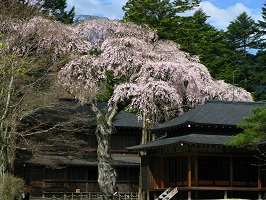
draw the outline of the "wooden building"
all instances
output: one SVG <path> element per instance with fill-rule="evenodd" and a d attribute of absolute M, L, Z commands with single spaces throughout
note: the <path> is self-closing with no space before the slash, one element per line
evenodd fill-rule
<path fill-rule="evenodd" d="M 242 131 L 236 125 L 244 122 L 241 118 L 252 115 L 251 109 L 264 106 L 266 102 L 247 102 L 225 101 L 208 101 L 203 105 L 184 114 L 156 127 L 152 130 L 153 134 L 161 135 L 160 139 L 145 144 L 129 147 L 129 151 L 142 151 L 141 161 L 143 190 L 147 191 L 148 199 L 153 199 L 169 187 L 178 187 L 178 192 L 176 199 L 223 199 L 230 198 L 259 199 L 263 197 L 266 186 L 266 177 L 263 160 L 258 159 L 254 155 L 260 156 L 257 151 L 250 151 L 247 149 L 228 146 L 225 143 L 233 140 L 232 136 Z"/>
<path fill-rule="evenodd" d="M 65 195 L 77 192 L 84 193 L 100 193 L 97 181 L 97 140 L 94 133 L 96 124 L 92 113 L 86 105 L 80 105 L 75 101 L 71 99 L 61 99 L 58 104 L 39 110 L 23 119 L 21 129 L 22 132 L 31 127 L 33 134 L 26 142 L 36 146 L 41 146 L 42 148 L 39 153 L 32 154 L 30 147 L 26 144 L 18 153 L 15 170 L 16 174 L 24 178 L 27 184 L 30 188 L 32 197 L 54 197 L 61 198 Z M 113 160 L 113 164 L 118 174 L 117 179 L 118 192 L 123 193 L 138 193 L 138 188 L 140 159 L 137 153 L 127 152 L 126 147 L 140 144 L 142 122 L 138 120 L 136 115 L 121 110 L 115 120 L 114 125 L 116 130 L 111 141 L 111 145 Z M 106 109 L 106 105 L 99 103 L 99 108 Z M 41 130 L 49 130 L 43 132 Z"/>

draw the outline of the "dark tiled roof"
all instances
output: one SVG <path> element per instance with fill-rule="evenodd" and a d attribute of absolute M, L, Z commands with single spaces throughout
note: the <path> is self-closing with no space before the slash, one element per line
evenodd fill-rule
<path fill-rule="evenodd" d="M 113 165 L 116 166 L 139 166 L 140 164 L 140 157 L 136 154 L 132 155 L 128 154 L 114 154 L 112 155 L 113 161 Z"/>
<path fill-rule="evenodd" d="M 135 146 L 126 148 L 129 150 L 140 150 L 145 149 L 156 148 L 164 146 L 169 146 L 182 143 L 193 144 L 213 145 L 224 145 L 225 143 L 233 140 L 232 136 L 224 135 L 218 135 L 198 134 L 193 134 L 192 132 L 192 134 L 181 136 L 169 138 L 162 139 L 153 141 L 148 143 Z"/>
<path fill-rule="evenodd" d="M 135 114 L 124 111 L 120 111 L 114 121 L 114 125 L 115 127 L 119 127 L 136 128 L 141 128 L 142 126 L 142 121 L 138 119 L 138 118 Z"/>
<path fill-rule="evenodd" d="M 67 122 L 71 120 L 75 122 L 73 123 L 87 125 L 91 126 L 92 125 L 96 125 L 94 114 L 91 110 L 87 105 L 81 105 L 73 99 L 60 99 L 58 103 L 52 106 L 45 108 L 41 108 L 31 114 L 27 116 L 22 119 L 22 123 L 26 124 L 31 123 L 49 123 L 53 124 L 63 122 Z M 142 121 L 137 119 L 139 118 L 136 115 L 125 111 L 120 111 L 117 116 L 114 122 L 114 127 L 142 128 Z M 100 102 L 96 106 L 105 113 L 107 109 L 106 103 Z"/>
<path fill-rule="evenodd" d="M 186 113 L 158 126 L 153 128 L 153 130 L 172 128 L 177 126 L 181 126 L 185 124 L 197 124 L 216 125 L 233 126 L 244 122 L 241 118 L 253 115 L 251 110 L 257 107 L 263 107 L 266 103 L 264 102 L 250 102 L 228 101 L 217 101 L 211 100 L 200 106 L 196 108 L 191 110 Z"/>
<path fill-rule="evenodd" d="M 29 164 L 40 165 L 46 165 L 50 163 L 54 165 L 58 165 L 81 166 L 96 166 L 98 165 L 97 156 L 82 157 L 66 156 L 42 156 L 37 158 L 35 157 L 26 162 Z M 140 157 L 136 154 L 112 154 L 113 161 L 113 165 L 116 166 L 139 166 L 140 164 Z"/>

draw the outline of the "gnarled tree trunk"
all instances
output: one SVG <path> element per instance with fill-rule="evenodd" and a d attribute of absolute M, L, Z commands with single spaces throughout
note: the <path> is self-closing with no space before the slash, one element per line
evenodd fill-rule
<path fill-rule="evenodd" d="M 98 156 L 98 181 L 100 188 L 100 189 L 104 196 L 104 199 L 109 200 L 113 199 L 113 194 L 117 191 L 116 182 L 116 177 L 117 175 L 115 170 L 112 164 L 111 147 L 110 148 L 111 133 L 112 135 L 114 129 L 113 126 L 113 120 L 117 113 L 117 107 L 114 107 L 105 117 L 103 114 L 96 106 L 93 102 L 90 102 L 90 106 L 94 113 L 95 113 L 97 122 L 97 128 L 96 133 L 98 144 L 97 152 Z"/>
<path fill-rule="evenodd" d="M 98 156 L 98 182 L 100 186 L 101 191 L 106 197 L 108 200 L 108 196 L 112 196 L 116 191 L 116 172 L 112 165 L 112 159 L 111 154 L 110 141 L 111 133 L 107 130 L 106 130 L 99 124 L 98 129 L 96 133 L 98 144 L 97 152 Z"/>

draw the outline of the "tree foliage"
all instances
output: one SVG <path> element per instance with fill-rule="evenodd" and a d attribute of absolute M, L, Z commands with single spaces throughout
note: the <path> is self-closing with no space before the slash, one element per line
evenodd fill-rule
<path fill-rule="evenodd" d="M 67 5 L 67 4 L 66 0 L 42 0 L 39 4 L 41 5 L 40 9 L 42 13 L 43 13 L 51 19 L 61 22 L 65 24 L 74 23 L 75 9 L 73 6 L 70 11 L 66 11 Z"/>
<path fill-rule="evenodd" d="M 31 6 L 32 1 L 31 0 L 24 2 L 25 1 L 13 0 L 1 0 L 0 3 L 1 8 L 0 13 L 1 14 L 0 17 L 1 21 L 3 21 L 8 18 L 14 18 L 22 20 L 26 20 L 29 19 L 37 13 L 38 13 L 38 9 L 34 6 Z"/>
<path fill-rule="evenodd" d="M 227 37 L 229 44 L 231 44 L 230 48 L 231 48 L 237 51 L 242 51 L 246 53 L 248 49 L 256 47 L 256 40 L 257 38 L 255 33 L 257 32 L 257 26 L 254 20 L 245 12 L 244 12 L 237 16 L 237 17 L 234 21 L 230 22 L 229 26 L 227 28 Z"/>
<path fill-rule="evenodd" d="M 265 49 L 266 45 L 265 32 L 266 34 L 266 4 L 264 4 L 264 5 L 262 8 L 262 19 L 264 20 L 259 20 L 258 23 L 258 30 L 257 34 L 258 40 L 258 46 L 259 50 L 256 55 L 256 64 L 254 70 L 254 74 L 256 83 L 255 92 L 255 98 L 258 99 L 265 100 L 266 98 L 266 53 Z"/>
<path fill-rule="evenodd" d="M 178 43 L 181 49 L 193 55 L 198 55 L 201 63 L 205 65 L 215 79 L 223 80 L 236 86 L 242 87 L 253 93 L 256 100 L 262 99 L 265 92 L 261 91 L 265 84 L 263 79 L 259 79 L 261 73 L 258 73 L 258 69 L 265 71 L 263 66 L 261 66 L 261 61 L 264 60 L 262 51 L 264 51 L 263 46 L 265 42 L 265 20 L 259 21 L 258 26 L 253 19 L 244 12 L 237 16 L 228 26 L 225 30 L 218 30 L 206 22 L 209 16 L 200 9 L 196 10 L 192 16 L 180 16 L 179 13 L 197 6 L 197 2 L 193 2 L 179 11 L 177 2 L 169 1 L 154 1 L 150 4 L 149 1 L 138 1 L 130 0 L 123 8 L 125 13 L 123 21 L 131 21 L 140 24 L 146 24 L 157 31 L 160 38 L 165 38 L 170 39 Z M 254 54 L 256 48 L 260 48 L 261 52 L 256 56 Z M 262 8 L 262 15 L 265 16 L 265 8 Z M 184 4 L 189 3 L 188 1 L 183 1 Z M 155 6 L 160 4 L 162 7 Z M 157 16 L 163 16 L 161 18 Z"/>
<path fill-rule="evenodd" d="M 23 179 L 19 178 L 16 177 L 11 174 L 5 173 L 6 174 L 0 175 L 0 196 L 1 200 L 9 200 L 11 199 L 16 200 L 20 200 L 24 189 L 24 184 L 25 184 Z"/>
<path fill-rule="evenodd" d="M 257 36 L 259 39 L 258 47 L 261 49 L 264 49 L 266 45 L 266 40 L 265 36 L 266 32 L 266 3 L 265 3 L 262 8 L 262 19 L 264 20 L 259 20 L 258 23 L 258 31 Z"/>
<path fill-rule="evenodd" d="M 130 0 L 122 7 L 125 14 L 122 21 L 129 22 L 133 22 L 139 24 L 145 24 L 157 30 L 160 38 L 165 39 L 170 39 L 173 33 L 171 33 L 172 29 L 175 25 L 180 19 L 177 14 L 179 14 L 191 9 L 199 5 L 200 0 L 187 1 L 189 0 L 178 0 L 174 1 L 166 0 Z"/>
<path fill-rule="evenodd" d="M 201 63 L 205 64 L 210 72 L 212 76 L 218 79 L 219 74 L 220 76 L 219 66 L 221 61 L 222 61 L 221 57 L 225 54 L 224 49 L 225 46 L 223 34 L 222 32 L 215 29 L 214 27 L 207 23 L 208 16 L 204 13 L 202 9 L 196 10 L 192 16 L 183 17 L 181 22 L 176 29 L 175 34 L 174 41 L 180 44 L 181 49 L 193 55 L 199 55 Z"/>
<path fill-rule="evenodd" d="M 251 147 L 253 148 L 257 146 L 261 142 L 265 142 L 266 138 L 266 104 L 264 107 L 260 108 L 256 108 L 252 110 L 252 111 L 254 115 L 249 117 L 245 117 L 244 120 L 247 122 L 238 125 L 239 128 L 243 129 L 243 132 L 234 136 L 234 141 L 228 144 L 243 147 Z"/>
<path fill-rule="evenodd" d="M 235 60 L 238 61 L 233 63 L 232 67 L 234 71 L 234 80 L 237 85 L 245 88 L 250 91 L 254 91 L 255 86 L 260 85 L 260 79 L 258 79 L 258 73 L 256 70 L 260 64 L 259 65 L 259 60 L 256 60 L 256 57 L 252 54 L 248 52 L 253 49 L 259 46 L 258 43 L 258 27 L 254 20 L 249 16 L 248 16 L 246 12 L 243 12 L 233 21 L 228 25 L 226 33 L 226 38 L 228 43 L 228 47 L 235 52 Z"/>

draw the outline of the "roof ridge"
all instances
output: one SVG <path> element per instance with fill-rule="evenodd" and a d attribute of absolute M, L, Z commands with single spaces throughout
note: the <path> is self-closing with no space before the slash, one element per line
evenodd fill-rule
<path fill-rule="evenodd" d="M 206 103 L 204 104 L 211 103 L 217 103 L 230 104 L 234 103 L 241 104 L 266 104 L 266 101 L 238 101 L 232 100 L 228 101 L 222 100 L 206 100 Z"/>

